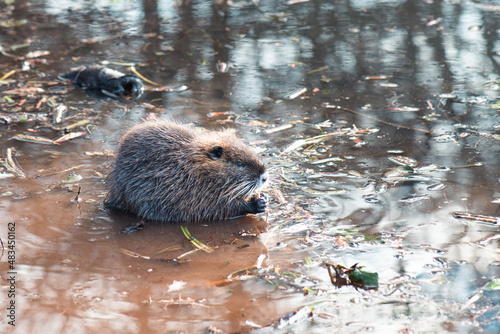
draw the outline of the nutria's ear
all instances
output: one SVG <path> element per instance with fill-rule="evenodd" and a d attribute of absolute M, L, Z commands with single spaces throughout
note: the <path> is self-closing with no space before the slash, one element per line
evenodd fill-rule
<path fill-rule="evenodd" d="M 209 155 L 211 159 L 216 160 L 220 159 L 222 157 L 223 153 L 223 148 L 220 146 L 215 146 L 209 151 Z"/>

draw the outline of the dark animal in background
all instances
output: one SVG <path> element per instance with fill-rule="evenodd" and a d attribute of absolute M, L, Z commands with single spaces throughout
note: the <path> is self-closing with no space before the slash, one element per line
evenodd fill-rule
<path fill-rule="evenodd" d="M 69 72 L 60 76 L 61 79 L 68 80 L 78 87 L 82 88 L 91 94 L 95 94 L 99 97 L 109 96 L 116 99 L 133 100 L 137 99 L 143 94 L 144 90 L 142 82 L 136 75 L 127 75 L 118 71 L 107 68 L 103 66 L 94 65 L 92 66 L 84 66 L 73 69 Z"/>
<path fill-rule="evenodd" d="M 239 140 L 231 130 L 212 131 L 163 120 L 147 121 L 132 128 L 121 139 L 116 159 L 113 168 L 106 181 L 109 191 L 105 202 L 106 206 L 129 211 L 145 219 L 173 222 L 192 222 L 227 219 L 251 213 L 255 214 L 265 212 L 267 200 L 259 191 L 266 183 L 268 174 L 264 165 L 253 151 Z"/>

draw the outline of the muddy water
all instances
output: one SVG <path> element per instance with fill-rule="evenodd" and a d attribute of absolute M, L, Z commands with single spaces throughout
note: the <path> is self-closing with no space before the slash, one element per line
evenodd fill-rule
<path fill-rule="evenodd" d="M 3 169 L 0 180 L 1 238 L 5 246 L 15 239 L 15 263 L 9 268 L 7 247 L 1 259 L 0 332 L 47 333 L 123 332 L 127 333 L 186 332 L 324 333 L 329 332 L 499 332 L 499 295 L 493 280 L 499 278 L 499 224 L 452 218 L 453 211 L 499 217 L 498 90 L 500 9 L 495 2 L 411 1 L 289 1 L 210 3 L 201 1 L 177 2 L 138 1 L 35 1 L 0 5 L 1 76 L 15 70 L 1 85 L 0 153 L 6 159 L 9 147 L 26 178 Z M 152 116 L 167 117 L 208 127 L 233 127 L 262 157 L 272 173 L 269 213 L 222 222 L 186 226 L 191 234 L 214 250 L 188 253 L 196 248 L 184 235 L 179 225 L 147 222 L 143 229 L 129 234 L 122 231 L 139 221 L 136 217 L 103 209 L 102 201 L 106 193 L 105 180 L 120 136 L 132 125 Z M 152 83 L 139 101 L 98 100 L 55 79 L 73 66 L 102 63 L 127 73 L 131 63 L 145 78 L 173 89 L 187 85 L 190 89 L 158 93 Z M 332 285 L 324 262 L 334 262 L 349 267 L 356 263 L 379 275 L 379 290 L 366 290 L 345 286 L 337 289 Z M 83 119 L 89 122 L 76 128 L 87 135 L 55 146 L 11 140 L 16 134 L 29 134 L 54 139 L 64 132 L 53 125 L 53 109 L 43 96 L 69 107 L 60 129 Z M 23 95 L 5 93 L 9 90 L 36 86 L 44 90 Z M 7 306 L 14 301 L 15 328 L 9 324 Z M 37 51 L 51 51 L 30 60 L 18 58 Z M 66 183 L 72 172 L 82 178 Z"/>

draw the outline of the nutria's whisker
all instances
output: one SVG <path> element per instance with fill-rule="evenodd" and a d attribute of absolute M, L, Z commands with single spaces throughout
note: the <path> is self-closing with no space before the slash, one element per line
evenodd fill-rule
<path fill-rule="evenodd" d="M 245 199 L 249 197 L 255 188 L 255 182 L 250 182 L 243 184 L 238 188 L 234 191 L 229 194 L 232 195 L 230 201 L 232 201 L 237 198 L 243 198 Z"/>

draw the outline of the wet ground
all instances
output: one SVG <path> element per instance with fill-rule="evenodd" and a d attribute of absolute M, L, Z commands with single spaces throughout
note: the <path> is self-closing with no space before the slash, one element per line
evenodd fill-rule
<path fill-rule="evenodd" d="M 500 331 L 499 174 L 500 6 L 494 1 L 213 1 L 35 1 L 4 1 L 0 6 L 0 148 L 4 168 L 0 174 L 1 239 L 5 248 L 0 264 L 2 275 L 0 333 L 106 333 L 205 332 L 298 333 L 421 332 L 496 333 Z M 183 226 L 212 251 L 198 250 L 185 236 L 180 225 L 147 222 L 143 229 L 129 234 L 121 232 L 138 221 L 136 217 L 106 210 L 101 204 L 106 193 L 104 177 L 108 173 L 119 138 L 131 126 L 146 118 L 164 116 L 206 127 L 231 127 L 261 155 L 272 174 L 268 214 L 214 223 Z M 57 76 L 78 65 L 103 64 L 125 73 L 138 73 L 148 80 L 146 93 L 139 100 L 126 102 L 96 98 L 57 80 Z M 351 267 L 357 263 L 364 271 L 378 274 L 378 288 L 332 285 L 327 263 Z M 85 132 L 83 136 L 56 144 L 20 141 L 13 136 L 28 135 L 54 139 L 68 132 Z M 62 121 L 53 116 L 59 105 L 67 106 Z"/>

